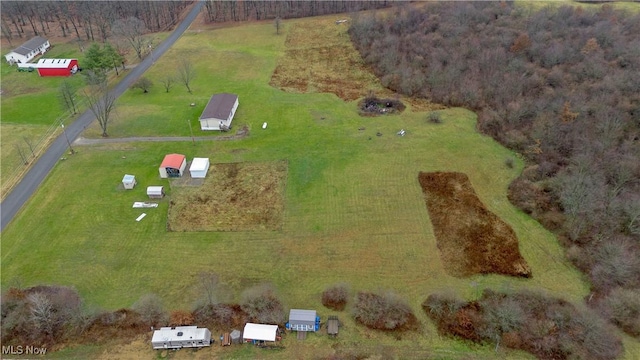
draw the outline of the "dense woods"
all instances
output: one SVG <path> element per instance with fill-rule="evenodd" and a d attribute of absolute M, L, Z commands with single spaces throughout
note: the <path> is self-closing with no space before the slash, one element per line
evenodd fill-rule
<path fill-rule="evenodd" d="M 390 2 L 386 0 L 338 0 L 316 1 L 299 1 L 295 0 L 277 1 L 269 1 L 265 0 L 255 1 L 224 1 L 210 0 L 206 2 L 204 9 L 206 21 L 211 22 L 237 21 L 296 18 L 349 12 L 372 9 L 383 8 L 389 6 Z"/>
<path fill-rule="evenodd" d="M 538 10 L 503 2 L 443 2 L 399 7 L 386 16 L 374 13 L 357 15 L 350 29 L 352 40 L 366 62 L 372 66 L 384 85 L 400 93 L 427 98 L 446 105 L 467 107 L 478 112 L 478 129 L 523 155 L 528 167 L 510 186 L 509 195 L 512 202 L 558 234 L 574 264 L 590 277 L 593 293 L 586 301 L 631 334 L 640 335 L 640 37 L 640 15 L 626 13 L 605 4 L 594 11 L 572 6 L 549 7 Z"/>
<path fill-rule="evenodd" d="M 3 36 L 10 41 L 35 35 L 46 37 L 51 34 L 59 34 L 65 37 L 74 37 L 88 41 L 105 41 L 112 35 L 114 23 L 118 20 L 132 17 L 141 20 L 147 30 L 151 32 L 166 31 L 178 22 L 181 11 L 193 2 L 190 1 L 161 1 L 138 0 L 134 1 L 3 1 L 1 7 L 2 12 L 0 25 Z M 16 42 L 21 43 L 24 39 Z"/>

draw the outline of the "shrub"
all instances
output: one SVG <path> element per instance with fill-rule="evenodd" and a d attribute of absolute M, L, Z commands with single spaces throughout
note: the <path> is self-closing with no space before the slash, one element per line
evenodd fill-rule
<path fill-rule="evenodd" d="M 372 329 L 387 330 L 411 330 L 417 328 L 417 320 L 410 307 L 405 301 L 395 294 L 390 292 L 379 294 L 361 292 L 357 295 L 353 313 L 355 320 Z"/>
<path fill-rule="evenodd" d="M 599 305 L 600 310 L 605 316 L 608 319 L 629 334 L 636 337 L 640 336 L 640 289 L 632 289 L 616 288 L 607 295 Z"/>
<path fill-rule="evenodd" d="M 194 324 L 194 318 L 193 314 L 187 311 L 181 310 L 173 310 L 170 315 L 169 326 L 188 326 Z"/>
<path fill-rule="evenodd" d="M 614 359 L 622 352 L 621 341 L 608 327 L 593 314 L 577 309 L 566 301 L 527 291 L 512 293 L 501 293 L 485 290 L 480 299 L 465 304 L 449 296 L 431 294 L 422 305 L 429 316 L 437 322 L 439 333 L 457 336 L 477 342 L 492 341 L 502 345 L 527 351 L 543 359 Z"/>
<path fill-rule="evenodd" d="M 333 286 L 326 289 L 322 294 L 322 304 L 326 307 L 334 310 L 341 311 L 345 308 L 348 300 L 349 292 L 348 288 L 346 284 L 338 284 Z"/>
<path fill-rule="evenodd" d="M 142 90 L 145 94 L 149 92 L 149 91 L 153 85 L 153 82 L 149 79 L 145 77 L 141 77 L 130 87 L 133 89 L 138 89 Z"/>
<path fill-rule="evenodd" d="M 252 322 L 283 325 L 285 322 L 285 313 L 282 305 L 271 286 L 267 285 L 259 285 L 244 291 L 242 295 L 241 308 L 247 315 Z"/>
<path fill-rule="evenodd" d="M 194 312 L 194 320 L 196 323 L 206 325 L 215 328 L 230 330 L 241 327 L 248 321 L 247 315 L 238 304 L 213 304 L 211 305 L 203 305 L 197 308 Z"/>
<path fill-rule="evenodd" d="M 144 294 L 138 301 L 132 305 L 132 309 L 138 313 L 143 321 L 150 326 L 157 326 L 163 324 L 166 320 L 166 314 L 162 305 L 162 301 L 157 295 L 153 294 Z"/>
<path fill-rule="evenodd" d="M 505 166 L 508 168 L 512 169 L 514 166 L 514 159 L 510 157 L 505 159 Z"/>
<path fill-rule="evenodd" d="M 440 124 L 443 122 L 442 119 L 441 114 L 438 112 L 431 112 L 428 117 L 428 121 L 431 123 L 436 124 Z"/>

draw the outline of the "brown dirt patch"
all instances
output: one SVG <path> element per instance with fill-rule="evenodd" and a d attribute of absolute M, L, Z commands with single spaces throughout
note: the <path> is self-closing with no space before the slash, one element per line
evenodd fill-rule
<path fill-rule="evenodd" d="M 336 25 L 334 18 L 324 17 L 315 20 L 311 20 L 294 24 L 289 30 L 285 44 L 287 48 L 284 56 L 280 58 L 271 79 L 270 85 L 285 91 L 301 93 L 312 92 L 324 92 L 333 93 L 345 101 L 355 100 L 365 95 L 368 89 L 380 87 L 378 81 L 365 65 L 362 59 L 351 43 L 347 31 L 348 27 L 344 25 Z"/>
<path fill-rule="evenodd" d="M 264 163 L 238 163 L 212 164 L 207 176 L 199 186 L 172 186 L 172 191 L 168 219 L 168 231 L 237 231 L 280 230 L 284 219 L 284 194 L 287 172 L 287 162 L 281 161 Z"/>
<path fill-rule="evenodd" d="M 477 196 L 467 176 L 463 173 L 449 172 L 434 172 L 430 173 L 420 172 L 418 178 L 424 194 L 426 203 L 433 226 L 442 261 L 447 272 L 454 276 L 462 277 L 478 274 L 492 273 L 525 277 L 531 277 L 531 270 L 519 251 L 517 238 L 512 228 L 498 217 L 487 209 Z"/>

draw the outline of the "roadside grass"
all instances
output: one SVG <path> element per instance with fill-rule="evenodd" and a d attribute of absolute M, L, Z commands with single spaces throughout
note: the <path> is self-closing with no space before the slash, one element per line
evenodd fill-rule
<path fill-rule="evenodd" d="M 0 98 L 0 131 L 2 138 L 0 145 L 0 197 L 4 198 L 6 194 L 26 172 L 31 165 L 24 165 L 16 147 L 16 143 L 29 153 L 27 141 L 37 147 L 36 158 L 41 150 L 45 150 L 56 135 L 61 133 L 54 128 L 59 127 L 61 119 L 67 125 L 73 121 L 76 115 L 72 115 L 64 109 L 58 97 L 58 90 L 61 83 L 68 80 L 76 90 L 76 97 L 79 115 L 87 108 L 84 103 L 82 90 L 85 84 L 81 74 L 69 77 L 40 77 L 36 72 L 18 72 L 15 66 L 9 66 L 4 60 L 0 65 L 0 74 L 2 94 Z M 78 58 L 82 67 L 83 55 L 76 40 L 70 38 L 59 38 L 67 43 L 56 42 L 42 58 Z M 164 32 L 149 35 L 155 45 L 162 41 L 171 33 Z M 132 51 L 126 56 L 128 64 L 135 63 L 138 59 Z M 116 81 L 124 75 L 117 76 L 113 71 L 109 75 L 109 81 Z M 83 46 L 87 47 L 90 42 L 82 41 Z"/>
<path fill-rule="evenodd" d="M 356 102 L 344 102 L 331 93 L 285 93 L 268 85 L 278 57 L 284 55 L 284 36 L 275 36 L 271 23 L 187 33 L 166 56 L 157 61 L 149 75 L 171 73 L 179 55 L 192 54 L 198 72 L 192 96 L 176 86 L 165 98 L 157 86 L 150 95 L 128 90 L 119 103 L 119 113 L 109 133 L 114 137 L 139 135 L 129 127 L 151 128 L 147 134 L 188 136 L 187 116 L 197 116 L 212 93 L 226 91 L 239 93 L 240 104 L 233 127 L 249 126 L 249 137 L 228 141 L 105 144 L 79 148 L 79 153 L 58 164 L 35 195 L 2 234 L 1 251 L 2 287 L 19 280 L 24 286 L 52 283 L 76 287 L 87 304 L 108 309 L 131 306 L 144 293 L 158 293 L 169 309 L 190 309 L 197 297 L 198 273 L 207 272 L 218 274 L 236 302 L 246 287 L 268 281 L 279 290 L 285 307 L 315 308 L 323 318 L 334 313 L 320 305 L 321 292 L 328 286 L 344 281 L 354 290 L 392 289 L 409 301 L 422 326 L 418 332 L 400 336 L 373 331 L 355 324 L 347 311 L 337 313 L 344 324 L 337 341 L 316 335 L 299 344 L 291 334 L 285 341 L 286 350 L 269 352 L 248 346 L 228 348 L 219 358 L 291 358 L 297 354 L 332 353 L 333 347 L 348 349 L 366 348 L 374 355 L 386 350 L 402 358 L 533 358 L 525 353 L 500 350 L 496 356 L 493 346 L 483 346 L 440 337 L 419 306 L 431 292 L 448 291 L 467 299 L 477 298 L 485 287 L 503 289 L 533 288 L 578 304 L 589 292 L 583 276 L 564 259 L 563 251 L 554 236 L 534 220 L 511 205 L 506 196 L 508 185 L 524 167 L 515 154 L 475 131 L 476 114 L 461 108 L 441 110 L 443 124 L 433 125 L 426 120 L 427 112 L 406 110 L 403 114 L 370 118 L 357 116 Z M 212 163 L 288 161 L 284 224 L 282 231 L 224 232 L 166 232 L 168 203 L 174 194 L 167 179 L 159 179 L 158 167 L 165 153 L 211 158 Z M 532 268 L 532 279 L 517 279 L 496 275 L 457 278 L 447 275 L 441 262 L 417 176 L 420 171 L 457 171 L 467 174 L 477 194 L 487 208 L 513 227 L 519 239 L 520 252 Z M 150 185 L 164 185 L 169 194 L 156 209 L 131 209 L 132 202 L 146 200 L 145 188 Z M 139 183 L 133 191 L 118 190 L 124 173 L 135 174 Z M 127 111 L 137 106 L 169 113 L 149 115 Z M 516 158 L 513 169 L 503 165 L 506 157 Z M 139 354 L 151 357 L 158 355 L 147 346 Z M 138 223 L 134 219 L 144 211 L 148 215 Z M 407 130 L 404 138 L 395 134 L 400 128 Z M 153 116 L 164 116 L 164 121 L 153 123 Z M 198 110 L 188 106 L 195 98 Z M 269 122 L 267 130 L 260 129 L 263 122 Z"/>

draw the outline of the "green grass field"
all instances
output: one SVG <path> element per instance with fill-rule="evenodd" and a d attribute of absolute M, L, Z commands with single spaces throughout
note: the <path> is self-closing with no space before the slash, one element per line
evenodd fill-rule
<path fill-rule="evenodd" d="M 64 109 L 58 97 L 60 84 L 65 81 L 69 81 L 77 91 L 76 96 L 79 114 L 85 109 L 82 90 L 84 83 L 82 76 L 78 75 L 70 77 L 40 77 L 37 72 L 18 72 L 16 66 L 10 66 L 3 60 L 0 65 L 0 74 L 2 94 L 0 98 L 0 184 L 0 189 L 3 197 L 5 193 L 28 168 L 24 163 L 20 150 L 27 155 L 30 164 L 60 131 L 59 127 L 62 120 L 67 125 L 74 120 L 74 116 Z M 74 39 L 66 43 L 53 42 L 52 47 L 42 58 L 78 58 L 82 68 L 83 55 Z M 153 39 L 153 43 L 158 43 L 168 36 L 167 32 L 150 35 Z M 135 53 L 127 55 L 127 64 L 136 63 Z M 110 81 L 119 81 L 123 76 L 116 77 L 114 72 L 110 77 Z M 36 151 L 32 155 L 29 144 L 33 146 Z M 88 43 L 82 42 L 86 48 Z"/>
<path fill-rule="evenodd" d="M 567 262 L 553 234 L 508 202 L 506 188 L 524 166 L 516 155 L 475 130 L 476 114 L 461 108 L 442 110 L 443 124 L 428 124 L 426 112 L 406 110 L 402 115 L 373 118 L 358 117 L 355 102 L 344 102 L 332 94 L 296 94 L 283 92 L 267 85 L 278 59 L 283 54 L 287 28 L 294 22 L 285 22 L 285 35 L 276 36 L 272 23 L 189 32 L 147 73 L 151 80 L 175 71 L 178 57 L 188 53 L 198 69 L 192 96 L 178 84 L 167 95 L 158 83 L 149 95 L 131 89 L 121 99 L 109 132 L 112 137 L 189 135 L 188 119 L 199 136 L 204 135 L 197 126 L 197 117 L 213 92 L 239 93 L 240 103 L 233 127 L 249 126 L 250 134 L 244 139 L 228 141 L 133 143 L 78 147 L 78 153 L 59 163 L 33 198 L 2 235 L 1 250 L 2 285 L 64 284 L 78 288 L 87 306 L 114 309 L 131 306 L 142 294 L 157 293 L 170 309 L 190 309 L 196 299 L 198 273 L 215 272 L 231 290 L 235 301 L 244 288 L 267 281 L 276 287 L 286 307 L 315 308 L 323 318 L 334 313 L 321 306 L 320 293 L 331 284 L 346 282 L 355 290 L 391 289 L 409 301 L 421 324 L 421 330 L 398 338 L 356 325 L 346 311 L 338 314 L 345 323 L 337 341 L 316 334 L 300 344 L 292 335 L 285 339 L 286 350 L 269 352 L 246 346 L 210 350 L 222 358 L 307 358 L 332 353 L 337 348 L 362 348 L 372 354 L 391 354 L 400 358 L 531 358 L 527 354 L 471 344 L 440 337 L 419 306 L 431 292 L 448 291 L 468 299 L 476 297 L 484 287 L 505 290 L 523 288 L 537 289 L 579 304 L 589 291 L 582 274 Z M 158 167 L 165 154 L 174 152 L 211 159 L 211 163 L 288 160 L 284 226 L 282 231 L 168 233 L 166 227 L 171 182 L 158 176 Z M 445 274 L 417 177 L 419 171 L 459 171 L 468 175 L 478 195 L 488 209 L 512 226 L 520 241 L 520 251 L 533 270 L 531 280 L 494 275 L 455 278 Z M 165 185 L 169 195 L 156 209 L 131 209 L 132 202 L 146 200 L 145 187 L 151 185 Z M 124 173 L 135 174 L 139 185 L 132 191 L 118 190 Z M 639 350 L 638 341 L 626 340 L 627 351 Z M 140 356 L 151 358 L 158 356 L 145 345 Z M 335 21 L 331 16 L 297 21 Z M 513 170 L 504 165 L 508 157 L 516 159 Z M 87 130 L 88 137 L 97 135 L 97 126 Z M 148 215 L 138 223 L 134 219 L 144 211 Z M 401 129 L 407 130 L 403 138 L 395 134 Z M 269 122 L 266 130 L 261 129 L 262 122 Z"/>

